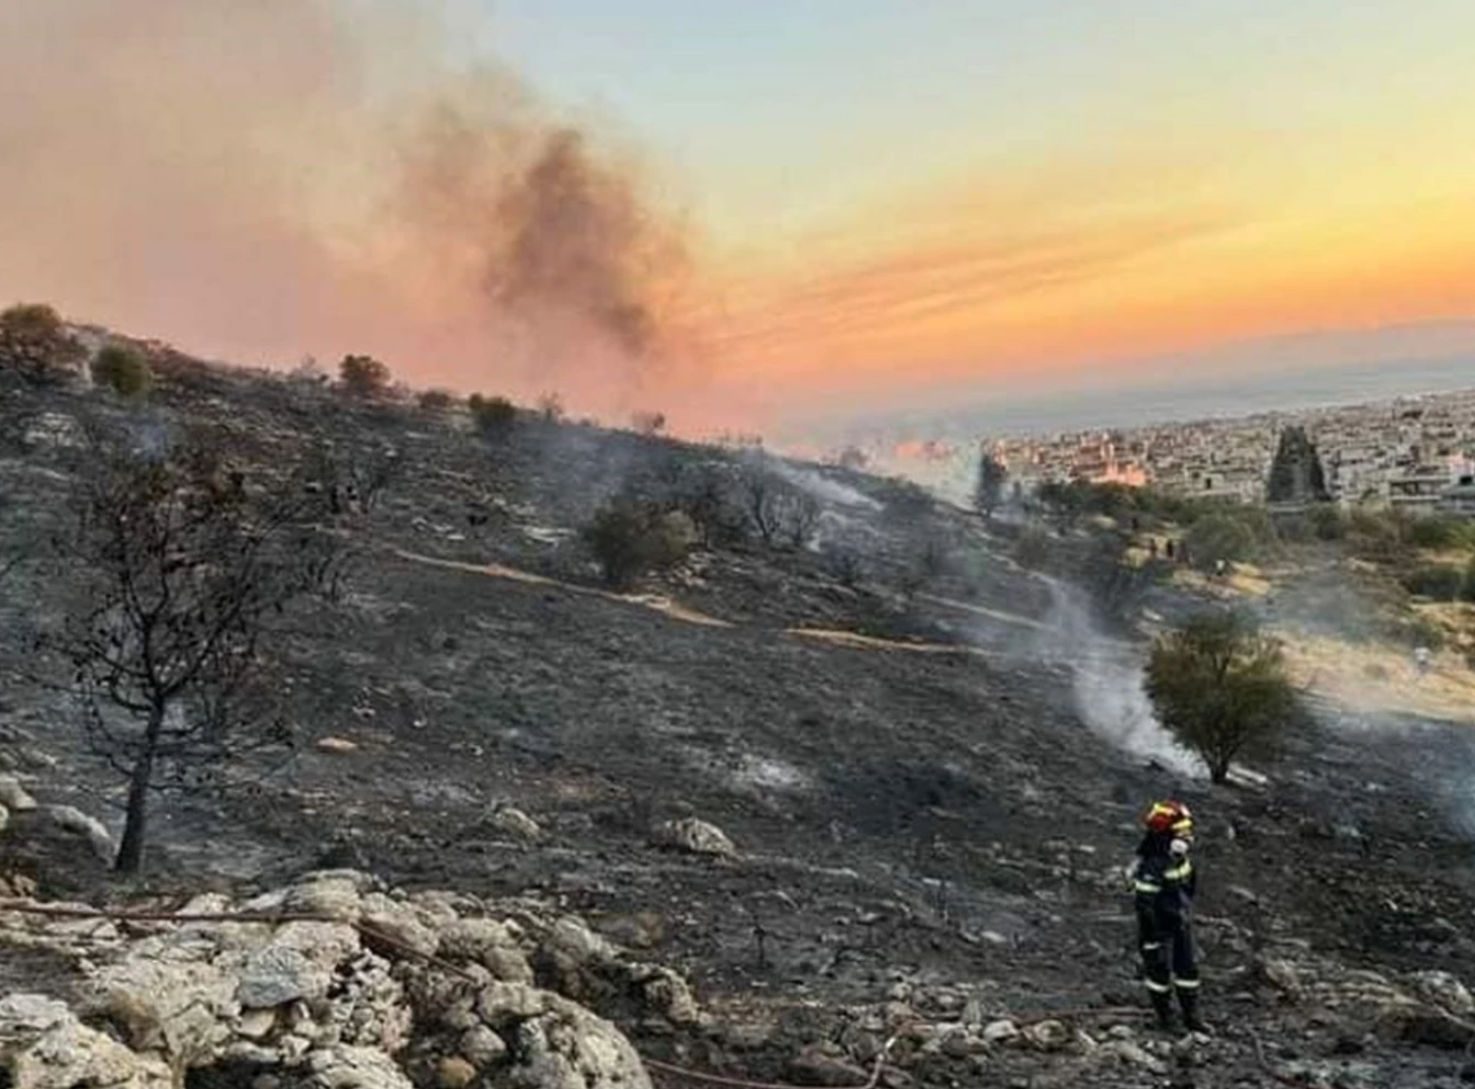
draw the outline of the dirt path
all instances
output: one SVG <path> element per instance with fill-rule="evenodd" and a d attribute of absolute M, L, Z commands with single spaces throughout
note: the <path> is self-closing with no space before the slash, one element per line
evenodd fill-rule
<path fill-rule="evenodd" d="M 786 635 L 857 649 L 898 651 L 929 654 L 962 654 L 983 657 L 997 657 L 998 655 L 978 647 L 962 644 L 950 644 L 926 642 L 911 642 L 881 638 L 841 629 L 826 629 L 796 627 L 785 629 Z"/>
<path fill-rule="evenodd" d="M 569 592 L 642 607 L 658 612 L 674 620 L 702 626 L 729 628 L 734 626 L 729 622 L 698 611 L 662 595 L 646 594 L 623 594 L 555 579 L 494 563 L 481 564 L 443 559 L 397 549 L 394 553 L 402 559 L 419 564 L 534 585 L 554 587 Z"/>

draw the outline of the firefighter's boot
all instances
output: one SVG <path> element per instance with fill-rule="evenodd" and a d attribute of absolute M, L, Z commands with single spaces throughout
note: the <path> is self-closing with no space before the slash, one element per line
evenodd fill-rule
<path fill-rule="evenodd" d="M 1151 991 L 1150 995 L 1154 1012 L 1156 1016 L 1156 1026 L 1161 1030 L 1168 1031 L 1172 1029 L 1174 1024 L 1171 995 L 1165 991 Z"/>
<path fill-rule="evenodd" d="M 1179 988 L 1177 992 L 1182 1015 L 1183 1025 L 1188 1031 L 1207 1034 L 1209 1029 L 1199 1016 L 1198 1007 L 1198 990 L 1189 988 Z"/>

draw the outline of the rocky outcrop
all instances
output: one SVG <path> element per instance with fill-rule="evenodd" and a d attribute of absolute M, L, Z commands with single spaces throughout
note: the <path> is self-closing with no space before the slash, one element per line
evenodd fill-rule
<path fill-rule="evenodd" d="M 186 1070 L 270 1071 L 275 1083 L 324 1089 L 460 1089 L 493 1084 L 529 1089 L 650 1089 L 641 1060 L 613 1018 L 644 1026 L 698 1025 L 704 1020 L 684 979 L 664 967 L 633 961 L 574 916 L 548 916 L 530 902 L 488 903 L 453 894 L 385 892 L 358 872 L 323 872 L 240 904 L 218 895 L 197 897 L 184 914 L 278 914 L 278 920 L 142 923 L 1 913 L 0 944 L 45 951 L 77 965 L 72 1004 L 39 994 L 13 994 L 0 1003 L 0 1081 L 15 1089 L 73 1089 L 88 1086 L 164 1089 Z"/>
<path fill-rule="evenodd" d="M 70 805 L 47 806 L 44 812 L 46 817 L 51 824 L 62 831 L 79 837 L 86 842 L 95 857 L 102 861 L 112 860 L 115 848 L 112 836 L 101 822 Z"/>
<path fill-rule="evenodd" d="M 12 994 L 0 1000 L 0 1069 L 7 1071 L 10 1089 L 71 1089 L 78 1086 L 104 1086 L 119 1089 L 171 1089 L 172 1083 L 169 1067 L 156 1057 L 141 1056 L 104 1033 L 84 1025 L 64 1002 L 36 994 Z"/>
<path fill-rule="evenodd" d="M 6 775 L 0 775 L 0 806 L 14 812 L 26 812 L 34 810 L 37 806 L 36 802 L 22 786 L 16 778 Z"/>
<path fill-rule="evenodd" d="M 722 830 L 714 825 L 698 819 L 690 817 L 664 822 L 656 830 L 656 841 L 667 847 L 693 854 L 721 857 L 732 857 L 737 853 L 734 844 Z"/>

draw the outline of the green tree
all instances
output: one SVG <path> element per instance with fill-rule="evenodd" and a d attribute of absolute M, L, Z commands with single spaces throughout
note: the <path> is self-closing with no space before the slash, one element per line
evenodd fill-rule
<path fill-rule="evenodd" d="M 984 452 L 980 457 L 974 496 L 974 506 L 988 519 L 1002 501 L 1007 477 L 1007 469 L 992 453 Z"/>
<path fill-rule="evenodd" d="M 621 498 L 611 502 L 599 510 L 582 535 L 599 563 L 605 581 L 616 587 L 627 587 L 643 574 L 679 563 L 686 556 L 697 535 L 690 519 L 680 511 L 663 510 L 654 505 Z"/>
<path fill-rule="evenodd" d="M 1191 617 L 1182 627 L 1159 638 L 1147 664 L 1145 687 L 1163 724 L 1178 742 L 1204 759 L 1214 783 L 1224 783 L 1233 760 L 1244 754 L 1269 754 L 1278 735 L 1300 716 L 1299 695 L 1288 678 L 1280 642 L 1260 632 L 1254 620 L 1235 612 L 1213 612 Z"/>
<path fill-rule="evenodd" d="M 1184 536 L 1184 542 L 1193 563 L 1202 569 L 1212 569 L 1221 559 L 1226 563 L 1249 562 L 1259 557 L 1265 545 L 1273 535 L 1273 529 L 1259 517 L 1259 512 L 1233 512 L 1226 510 L 1205 515 L 1194 522 Z"/>
<path fill-rule="evenodd" d="M 90 364 L 90 373 L 95 383 L 109 388 L 123 397 L 138 397 L 146 394 L 153 384 L 153 374 L 147 359 L 138 349 L 122 344 L 109 344 L 102 347 Z"/>
<path fill-rule="evenodd" d="M 55 381 L 83 361 L 87 350 L 71 335 L 55 310 L 46 304 L 16 304 L 0 313 L 0 367 L 17 370 L 33 381 Z"/>

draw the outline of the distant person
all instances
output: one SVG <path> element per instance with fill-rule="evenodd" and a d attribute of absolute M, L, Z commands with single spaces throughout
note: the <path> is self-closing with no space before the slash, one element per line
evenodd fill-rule
<path fill-rule="evenodd" d="M 1175 541 L 1170 538 L 1165 541 L 1165 555 L 1167 560 L 1172 561 L 1175 557 Z"/>
<path fill-rule="evenodd" d="M 1187 806 L 1173 799 L 1155 803 L 1144 818 L 1145 832 L 1131 869 L 1144 979 L 1160 1029 L 1173 1027 L 1172 999 L 1176 991 L 1184 1025 L 1189 1031 L 1207 1032 L 1198 1010 L 1200 982 L 1191 932 L 1191 910 L 1197 879 L 1189 853 L 1193 837 L 1193 818 Z"/>
<path fill-rule="evenodd" d="M 1418 673 L 1421 678 L 1427 675 L 1432 666 L 1432 654 L 1428 646 L 1420 645 L 1414 651 L 1415 662 Z"/>
<path fill-rule="evenodd" d="M 1227 573 L 1227 564 L 1223 557 L 1215 560 L 1214 568 L 1216 577 L 1223 579 Z"/>
<path fill-rule="evenodd" d="M 1151 560 L 1157 560 L 1159 555 L 1159 547 L 1157 537 L 1150 537 L 1148 542 L 1149 556 Z"/>

